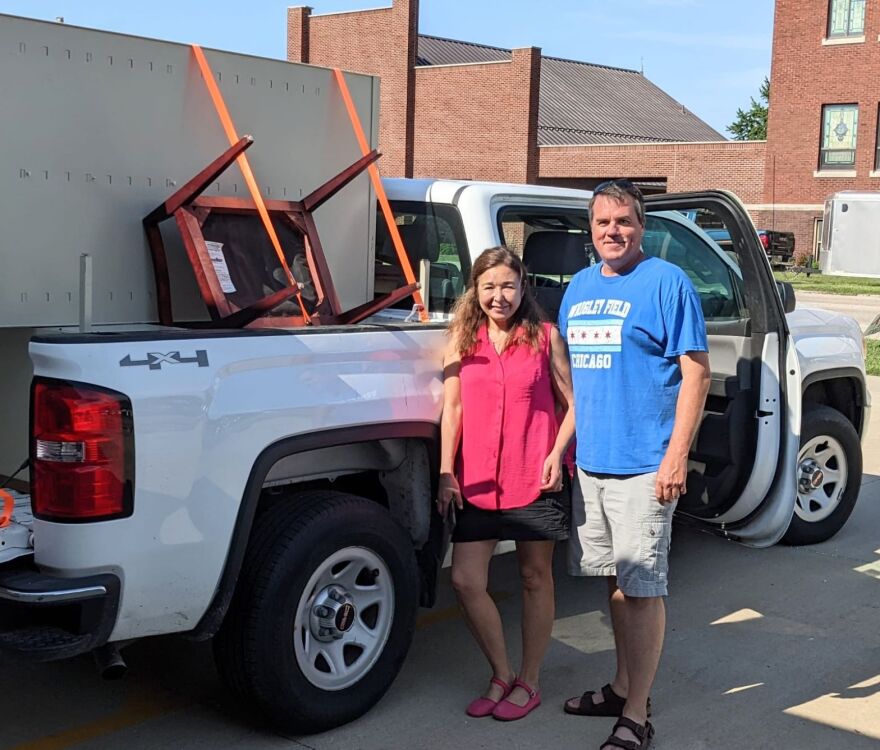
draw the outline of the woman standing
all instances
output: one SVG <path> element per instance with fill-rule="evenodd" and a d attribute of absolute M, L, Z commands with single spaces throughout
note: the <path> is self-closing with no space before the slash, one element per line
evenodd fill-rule
<path fill-rule="evenodd" d="M 563 456 L 574 432 L 571 378 L 565 345 L 555 327 L 544 321 L 530 291 L 526 270 L 519 256 L 500 246 L 483 252 L 473 265 L 470 287 L 456 305 L 444 362 L 444 404 L 441 425 L 441 468 L 437 504 L 441 515 L 458 510 L 453 539 L 452 581 L 469 627 L 490 665 L 493 673 L 487 690 L 466 708 L 469 716 L 512 720 L 522 718 L 541 703 L 538 689 L 540 666 L 549 643 L 554 616 L 554 587 L 551 568 L 554 542 L 568 537 L 569 498 L 563 487 Z M 518 675 L 511 669 L 499 612 L 487 590 L 489 561 L 499 540 L 515 540 L 523 588 L 522 661 Z M 565 410 L 560 424 L 557 403 Z"/>

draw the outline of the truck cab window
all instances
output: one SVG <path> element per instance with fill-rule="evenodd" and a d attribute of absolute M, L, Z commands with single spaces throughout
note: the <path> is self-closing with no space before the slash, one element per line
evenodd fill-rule
<path fill-rule="evenodd" d="M 455 207 L 414 201 L 396 201 L 391 204 L 395 220 L 414 273 L 418 278 L 420 261 L 424 259 L 430 262 L 429 290 L 423 292 L 431 312 L 449 313 L 456 300 L 465 289 L 470 272 L 470 257 L 460 216 Z M 383 215 L 379 210 L 376 222 L 375 271 L 374 295 L 385 294 L 405 284 L 403 273 Z M 408 298 L 393 306 L 399 308 L 409 308 L 413 302 Z"/>
<path fill-rule="evenodd" d="M 641 244 L 646 255 L 658 257 L 679 266 L 692 282 L 700 298 L 704 316 L 707 322 L 736 320 L 749 317 L 744 300 L 742 275 L 728 236 L 726 242 L 722 237 L 714 241 L 711 237 L 713 230 L 708 223 L 704 231 L 676 212 L 662 212 L 646 216 L 646 230 Z"/>
<path fill-rule="evenodd" d="M 550 320 L 556 321 L 564 293 L 572 276 L 580 270 L 595 263 L 595 253 L 590 242 L 589 221 L 586 208 L 564 208 L 521 206 L 505 206 L 498 212 L 498 227 L 502 243 L 522 257 L 528 271 L 536 299 Z"/>

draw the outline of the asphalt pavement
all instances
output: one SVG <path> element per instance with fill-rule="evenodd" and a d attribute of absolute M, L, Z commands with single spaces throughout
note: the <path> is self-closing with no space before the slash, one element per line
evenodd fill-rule
<path fill-rule="evenodd" d="M 816 750 L 880 747 L 880 411 L 877 407 L 865 443 L 865 474 L 859 502 L 848 524 L 832 541 L 810 547 L 752 550 L 697 531 L 677 526 L 673 542 L 666 650 L 652 697 L 657 735 L 654 747 L 664 750 L 715 750 L 782 747 Z M 152 638 L 126 649 L 130 672 L 121 683 L 101 682 L 88 658 L 37 666 L 3 665 L 0 746 L 3 750 L 228 749 L 395 750 L 597 748 L 612 726 L 611 720 L 568 716 L 561 711 L 564 699 L 609 681 L 613 664 L 613 640 L 603 600 L 603 581 L 569 578 L 557 564 L 557 614 L 541 683 L 543 705 L 523 720 L 509 724 L 466 717 L 464 707 L 483 688 L 488 672 L 456 609 L 446 570 L 437 608 L 422 611 L 410 656 L 387 696 L 362 719 L 332 731 L 308 737 L 280 737 L 255 724 L 224 691 L 216 676 L 208 644 L 194 644 L 177 637 Z M 493 561 L 491 588 L 499 604 L 514 653 L 518 650 L 519 598 L 514 556 L 504 554 Z M 880 378 L 869 379 L 875 402 L 880 406 Z"/>
<path fill-rule="evenodd" d="M 880 315 L 880 295 L 833 295 L 810 292 L 796 291 L 795 296 L 797 307 L 816 307 L 834 311 L 851 317 L 857 320 L 863 331 Z"/>

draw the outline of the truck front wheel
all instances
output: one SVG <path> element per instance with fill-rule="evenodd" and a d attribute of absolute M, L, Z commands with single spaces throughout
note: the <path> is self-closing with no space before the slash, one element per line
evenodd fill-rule
<path fill-rule="evenodd" d="M 359 717 L 380 699 L 397 675 L 412 640 L 418 597 L 418 576 L 411 539 L 384 508 L 367 499 L 332 491 L 311 491 L 298 495 L 293 502 L 276 505 L 258 516 L 230 610 L 213 645 L 220 675 L 237 696 L 262 714 L 278 729 L 293 733 L 311 733 L 335 727 Z"/>
<path fill-rule="evenodd" d="M 838 411 L 822 404 L 806 407 L 803 418 L 798 459 L 798 493 L 792 520 L 783 540 L 786 544 L 799 545 L 814 544 L 828 540 L 841 529 L 852 512 L 860 489 L 862 472 L 862 453 L 858 435 L 850 422 Z"/>

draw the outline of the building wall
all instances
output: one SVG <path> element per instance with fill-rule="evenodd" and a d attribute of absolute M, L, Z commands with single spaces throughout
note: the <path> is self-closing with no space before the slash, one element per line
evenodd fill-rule
<path fill-rule="evenodd" d="M 815 219 L 821 219 L 825 197 L 842 190 L 880 190 L 880 173 L 875 170 L 880 82 L 880 4 L 869 0 L 866 4 L 864 35 L 841 43 L 827 38 L 829 0 L 776 0 L 771 71 L 771 83 L 763 201 L 778 228 L 795 232 L 795 254 L 805 259 L 814 253 Z M 819 169 L 822 123 L 822 107 L 827 104 L 859 104 L 855 165 L 846 172 Z"/>
<path fill-rule="evenodd" d="M 822 204 L 782 204 L 764 199 L 765 167 L 767 143 L 762 141 L 732 141 L 728 142 L 566 146 L 540 147 L 540 184 L 589 189 L 600 180 L 621 176 L 644 181 L 666 181 L 666 192 L 681 192 L 720 189 L 732 191 L 744 202 L 756 227 L 795 233 L 795 256 L 808 260 L 814 253 L 815 220 L 822 218 Z"/>
<path fill-rule="evenodd" d="M 393 6 L 389 8 L 323 15 L 311 15 L 309 8 L 289 7 L 287 32 L 289 60 L 377 75 L 381 77 L 380 101 L 379 149 L 383 155 L 379 166 L 385 176 L 412 176 L 413 156 L 415 82 L 413 73 L 417 48 L 418 0 L 394 0 Z"/>
<path fill-rule="evenodd" d="M 769 205 L 780 203 L 821 203 L 822 199 L 801 195 L 796 189 L 782 195 L 766 170 L 774 168 L 782 181 L 781 166 L 798 181 L 809 179 L 818 151 L 818 110 L 814 114 L 813 143 L 801 149 L 811 154 L 810 168 L 805 173 L 801 160 L 789 163 L 770 151 L 771 142 L 666 143 L 537 147 L 537 132 L 541 51 L 535 48 L 514 49 L 511 62 L 416 67 L 418 27 L 418 0 L 393 0 L 390 8 L 311 16 L 310 8 L 288 8 L 288 59 L 378 75 L 381 79 L 379 149 L 384 153 L 379 168 L 386 176 L 422 176 L 552 184 L 589 188 L 601 180 L 619 176 L 665 183 L 669 192 L 722 188 L 733 191 L 751 208 L 757 225 L 797 231 L 797 247 L 806 249 L 811 245 L 816 205 L 803 212 Z M 778 132 L 777 145 L 790 137 L 783 124 L 773 126 L 778 101 L 786 100 L 783 92 L 777 96 L 776 69 L 785 74 L 785 65 L 799 66 L 800 27 L 789 30 L 788 15 L 809 16 L 799 6 L 822 6 L 818 25 L 809 19 L 819 46 L 824 29 L 826 0 L 777 0 L 777 31 L 790 62 L 778 62 L 775 51 L 770 133 Z M 880 23 L 880 12 L 869 11 L 868 24 Z M 860 129 L 875 127 L 863 117 Z M 832 54 L 847 53 L 840 45 Z M 867 143 L 860 131 L 860 144 Z"/>
<path fill-rule="evenodd" d="M 799 263 L 804 263 L 814 259 L 818 259 L 814 245 L 816 228 L 815 221 L 822 218 L 822 207 L 817 207 L 804 210 L 794 209 L 785 204 L 769 204 L 758 210 L 749 211 L 757 227 L 793 232 L 795 236 L 795 244 L 794 249 L 795 257 Z"/>
<path fill-rule="evenodd" d="M 539 148 L 539 173 L 541 183 L 574 186 L 573 180 L 582 180 L 584 188 L 595 184 L 596 179 L 604 179 L 622 176 L 642 180 L 666 181 L 668 193 L 721 188 L 732 191 L 746 204 L 761 203 L 766 143 L 762 141 L 748 142 L 664 143 L 613 145 L 545 146 Z"/>
<path fill-rule="evenodd" d="M 537 125 L 540 70 L 540 50 L 536 48 L 514 49 L 511 62 L 418 67 L 416 71 L 414 176 L 535 183 L 538 177 L 537 143 Z"/>
<path fill-rule="evenodd" d="M 861 42 L 828 44 L 826 38 L 829 0 L 776 0 L 774 30 L 764 198 L 767 203 L 790 204 L 821 204 L 829 194 L 842 190 L 880 190 L 880 172 L 874 175 L 878 105 L 880 99 L 880 3 L 866 2 L 865 32 Z M 819 169 L 822 108 L 826 104 L 859 104 L 855 175 Z"/>

